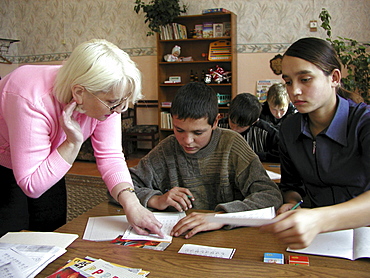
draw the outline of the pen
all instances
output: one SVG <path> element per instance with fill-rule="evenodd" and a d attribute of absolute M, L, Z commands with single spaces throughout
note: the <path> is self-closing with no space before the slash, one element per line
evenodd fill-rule
<path fill-rule="evenodd" d="M 190 199 L 193 199 L 193 197 L 189 195 L 186 196 Z"/>
<path fill-rule="evenodd" d="M 303 200 L 300 201 L 289 210 L 294 210 L 303 203 Z"/>
<path fill-rule="evenodd" d="M 268 167 L 274 167 L 279 168 L 281 166 L 279 165 L 268 165 Z"/>

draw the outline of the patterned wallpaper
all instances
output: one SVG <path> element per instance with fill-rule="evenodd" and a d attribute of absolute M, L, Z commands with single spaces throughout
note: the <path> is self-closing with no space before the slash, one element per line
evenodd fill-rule
<path fill-rule="evenodd" d="M 19 43 L 13 43 L 5 57 L 16 63 L 22 63 L 64 60 L 78 43 L 94 38 L 104 38 L 116 44 L 133 56 L 148 55 L 156 55 L 156 46 L 155 37 L 147 37 L 146 33 L 148 29 L 144 22 L 144 15 L 134 13 L 134 0 L 1 0 L 0 11 L 0 38 L 20 39 Z M 318 16 L 322 8 L 326 8 L 332 16 L 331 24 L 334 38 L 338 35 L 355 39 L 362 42 L 370 42 L 370 22 L 369 18 L 370 0 L 235 0 L 204 0 L 200 1 L 190 0 L 179 1 L 188 5 L 188 14 L 200 14 L 202 9 L 220 7 L 225 8 L 237 14 L 237 40 L 239 53 L 266 52 L 281 53 L 293 42 L 300 37 L 313 36 L 325 38 L 325 33 L 320 27 L 317 32 L 310 32 L 308 25 L 310 20 L 317 20 L 321 23 Z"/>

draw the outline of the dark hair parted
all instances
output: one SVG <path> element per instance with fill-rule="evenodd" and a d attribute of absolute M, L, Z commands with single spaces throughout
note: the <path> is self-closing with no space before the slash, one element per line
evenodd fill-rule
<path fill-rule="evenodd" d="M 181 87 L 177 92 L 172 103 L 170 111 L 172 116 L 176 116 L 178 119 L 183 120 L 190 118 L 191 119 L 195 119 L 208 118 L 208 122 L 212 127 L 218 115 L 218 99 L 216 94 L 214 90 L 209 86 L 203 83 L 199 82 L 191 82 Z"/>
<path fill-rule="evenodd" d="M 262 106 L 257 97 L 249 93 L 240 93 L 231 101 L 229 109 L 229 118 L 233 123 L 243 127 L 247 126 L 251 126 L 255 122 L 256 122 L 260 115 L 262 108 Z"/>
<path fill-rule="evenodd" d="M 328 76 L 336 69 L 341 70 L 341 63 L 339 58 L 335 50 L 331 44 L 325 40 L 319 38 L 311 37 L 300 39 L 293 43 L 287 50 L 283 56 L 288 56 L 300 58 L 309 62 L 313 64 L 322 70 L 325 75 Z M 337 93 L 342 97 L 351 99 L 356 102 L 359 102 L 363 101 L 362 97 L 358 94 L 349 91 L 345 89 L 341 86 L 337 86 Z"/>

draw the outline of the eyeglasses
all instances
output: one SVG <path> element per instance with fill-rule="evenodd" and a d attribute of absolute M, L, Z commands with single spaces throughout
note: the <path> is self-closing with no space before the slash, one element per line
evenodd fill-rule
<path fill-rule="evenodd" d="M 125 105 L 122 107 L 119 106 L 122 106 L 126 101 L 127 103 L 128 98 L 131 96 L 131 92 L 119 102 L 119 103 L 112 106 L 107 105 L 107 104 L 94 94 L 89 91 L 85 89 L 88 92 L 92 95 L 98 100 L 106 107 L 111 111 L 112 111 L 119 107 L 120 107 L 121 110 L 121 111 L 125 111 L 126 109 L 126 105 Z"/>

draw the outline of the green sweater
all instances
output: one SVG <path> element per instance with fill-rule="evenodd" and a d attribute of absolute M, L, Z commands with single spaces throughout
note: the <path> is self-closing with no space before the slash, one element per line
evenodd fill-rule
<path fill-rule="evenodd" d="M 134 183 L 136 193 L 142 205 L 146 207 L 149 199 L 153 196 L 162 194 L 174 187 L 184 187 L 189 189 L 195 198 L 193 209 L 200 209 L 233 212 L 250 210 L 274 206 L 277 210 L 282 204 L 282 196 L 277 186 L 268 176 L 258 157 L 251 149 L 242 136 L 235 132 L 227 129 L 218 128 L 213 131 L 209 144 L 195 154 L 187 154 L 178 143 L 174 135 L 169 136 L 163 140 L 134 167 L 130 168 L 131 175 Z"/>

